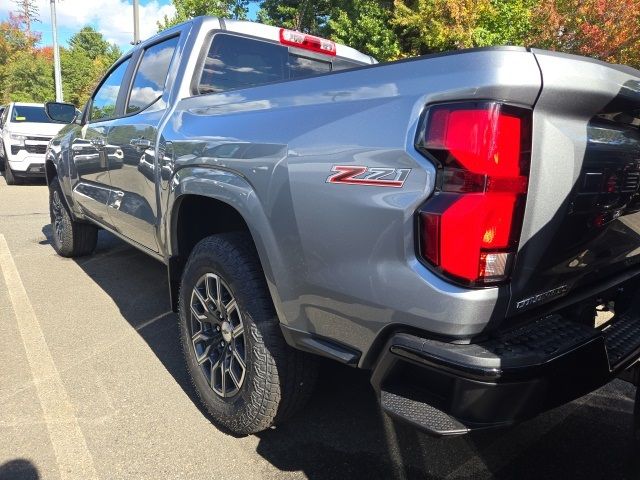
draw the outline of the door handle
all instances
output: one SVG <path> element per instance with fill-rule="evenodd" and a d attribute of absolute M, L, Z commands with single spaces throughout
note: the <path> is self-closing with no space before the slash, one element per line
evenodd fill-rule
<path fill-rule="evenodd" d="M 97 148 L 104 147 L 106 144 L 106 142 L 104 138 L 102 137 L 98 137 L 90 140 L 91 145 Z"/>
<path fill-rule="evenodd" d="M 152 142 L 150 140 L 142 138 L 136 138 L 138 139 L 133 139 L 130 141 L 130 145 L 140 149 L 144 148 L 145 149 L 149 148 L 152 146 Z"/>

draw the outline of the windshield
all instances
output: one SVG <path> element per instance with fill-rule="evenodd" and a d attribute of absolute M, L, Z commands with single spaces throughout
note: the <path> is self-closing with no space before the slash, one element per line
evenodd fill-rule
<path fill-rule="evenodd" d="M 22 123 L 28 122 L 39 123 L 53 123 L 53 121 L 46 115 L 44 107 L 36 106 L 21 106 L 17 105 L 12 108 L 11 122 Z"/>

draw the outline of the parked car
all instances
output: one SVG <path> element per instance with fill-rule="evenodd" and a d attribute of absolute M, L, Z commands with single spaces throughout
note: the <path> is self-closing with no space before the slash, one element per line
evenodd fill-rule
<path fill-rule="evenodd" d="M 12 102 L 4 108 L 0 117 L 0 161 L 3 165 L 5 170 L 5 179 L 8 185 L 12 185 L 23 179 L 36 177 L 44 178 L 44 166 L 45 152 L 50 140 L 64 127 L 63 123 L 53 121 L 45 113 L 44 104 Z"/>
<path fill-rule="evenodd" d="M 135 47 L 112 67 L 94 93 L 82 117 L 52 141 L 46 160 L 54 250 L 68 258 L 92 253 L 101 227 L 167 265 L 172 307 L 178 312 L 186 365 L 200 398 L 215 420 L 237 434 L 255 433 L 285 419 L 311 394 L 318 355 L 369 371 L 383 411 L 429 432 L 444 436 L 516 423 L 585 394 L 622 375 L 627 378 L 640 357 L 640 156 L 640 71 L 572 55 L 510 47 L 460 51 L 377 65 L 371 57 L 324 39 L 250 22 L 200 18 L 166 31 Z M 73 117 L 71 105 L 50 104 L 51 118 Z M 614 317 L 602 326 L 601 310 Z"/>

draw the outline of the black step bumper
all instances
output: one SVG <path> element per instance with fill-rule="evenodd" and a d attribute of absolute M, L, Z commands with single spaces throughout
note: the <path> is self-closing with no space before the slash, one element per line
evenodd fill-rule
<path fill-rule="evenodd" d="M 435 435 L 457 435 L 473 430 L 508 426 L 575 399 L 600 387 L 637 362 L 640 357 L 640 311 L 634 314 L 618 315 L 601 330 L 571 321 L 559 315 L 549 315 L 525 326 L 479 344 L 459 345 L 431 340 L 407 333 L 394 334 L 388 341 L 372 375 L 372 383 L 378 394 L 383 410 L 393 416 Z"/>

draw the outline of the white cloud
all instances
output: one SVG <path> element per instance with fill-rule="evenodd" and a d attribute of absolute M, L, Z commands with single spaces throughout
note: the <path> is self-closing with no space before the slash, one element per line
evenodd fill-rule
<path fill-rule="evenodd" d="M 164 86 L 167 75 L 167 68 L 171 61 L 175 48 L 171 47 L 169 48 L 164 48 L 158 52 L 152 54 L 153 50 L 148 50 L 145 54 L 139 69 L 139 74 L 159 88 Z"/>
<path fill-rule="evenodd" d="M 151 87 L 143 87 L 141 88 L 137 87 L 132 89 L 132 93 L 131 97 L 133 102 L 137 105 L 142 105 L 146 106 L 157 100 L 162 94 L 162 90 L 156 90 Z"/>
<path fill-rule="evenodd" d="M 100 89 L 100 93 L 96 97 L 95 102 L 101 106 L 105 104 L 115 104 L 120 90 L 120 85 L 106 85 Z"/>
<path fill-rule="evenodd" d="M 130 0 L 57 0 L 56 6 L 58 26 L 78 30 L 86 25 L 92 25 L 110 41 L 119 45 L 126 45 L 133 40 L 133 8 Z M 173 5 L 163 5 L 157 0 L 151 0 L 144 5 L 140 5 L 140 32 L 142 41 L 157 32 L 157 22 L 163 19 L 165 15 L 171 17 L 175 12 Z M 41 21 L 46 25 L 50 24 L 50 0 L 35 0 L 34 2 L 39 8 Z M 0 0 L 0 15 L 6 16 L 9 11 L 15 10 L 15 4 L 10 0 Z"/>

